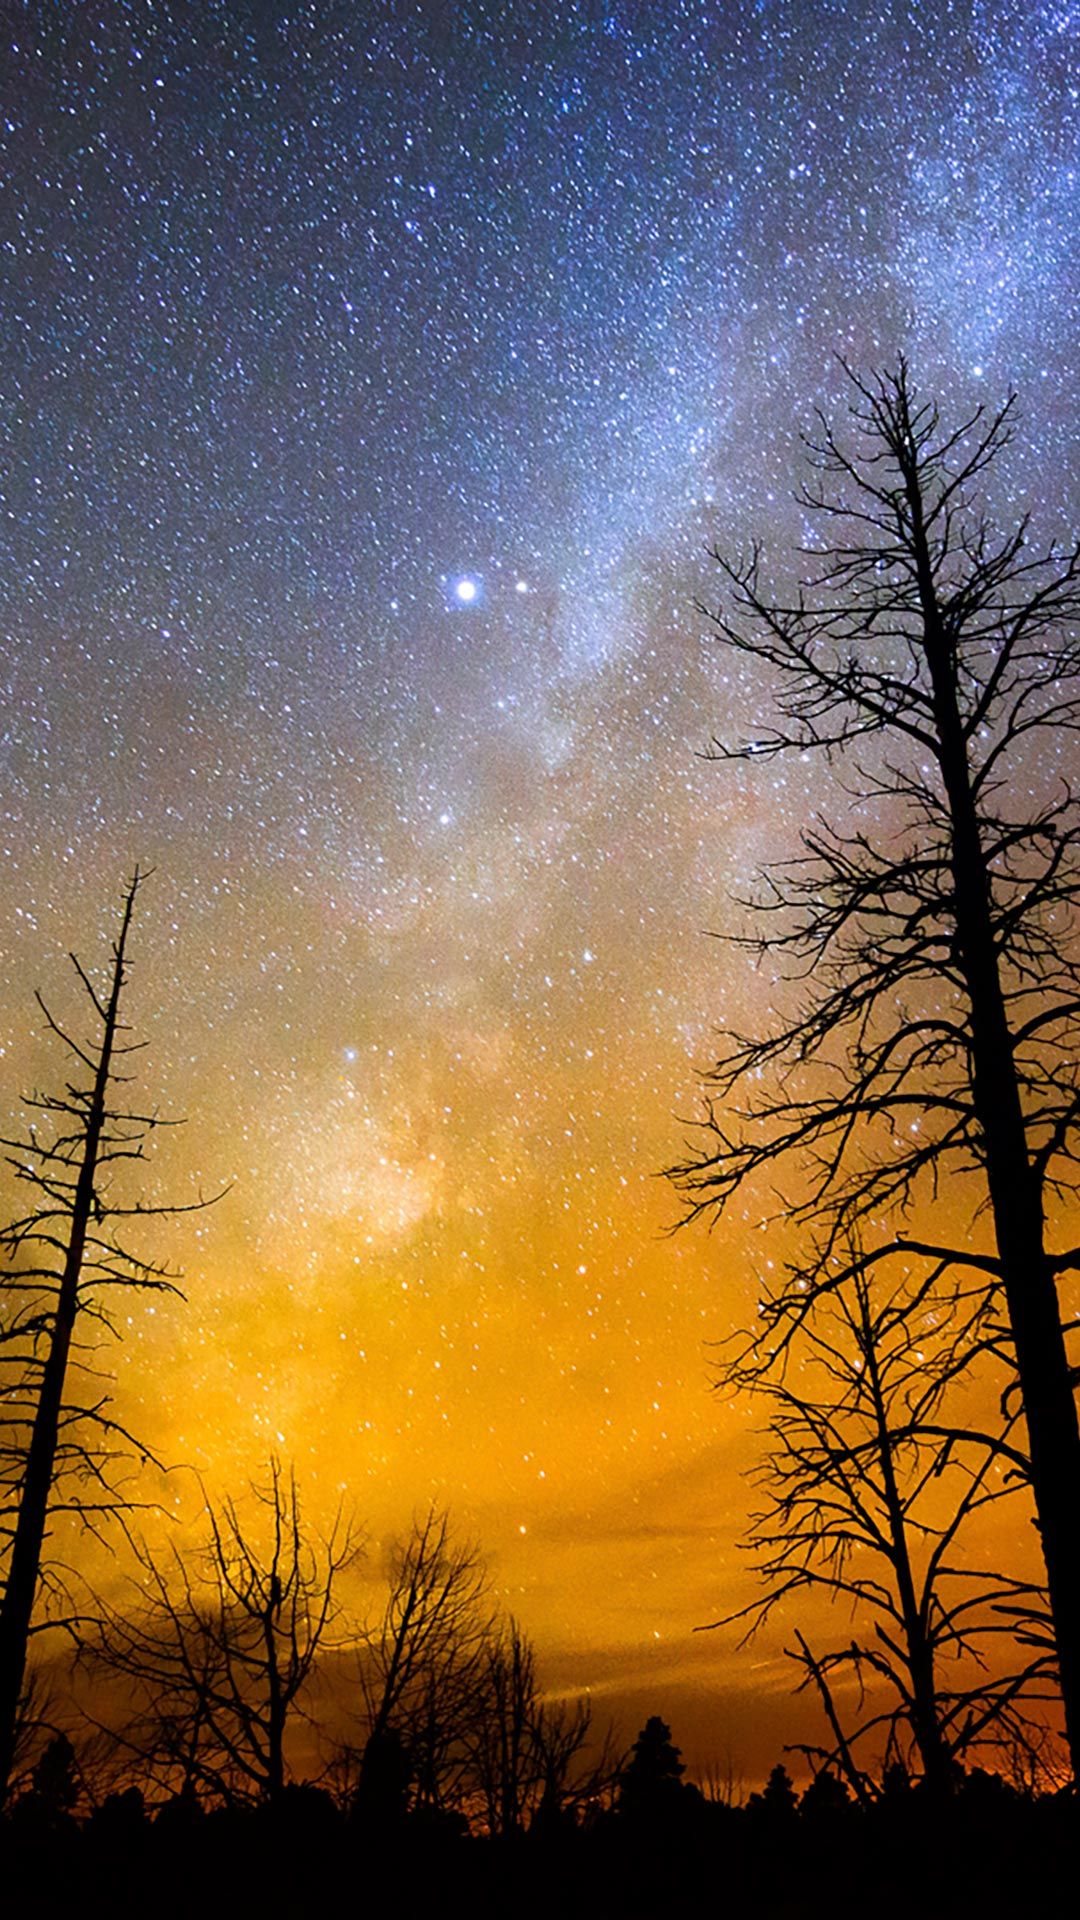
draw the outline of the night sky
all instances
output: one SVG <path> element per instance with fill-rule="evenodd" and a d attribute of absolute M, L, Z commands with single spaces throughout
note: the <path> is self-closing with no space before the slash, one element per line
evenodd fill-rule
<path fill-rule="evenodd" d="M 837 351 L 864 367 L 909 351 L 919 380 L 955 404 L 1020 389 L 1022 428 L 997 503 L 1058 534 L 1076 525 L 1080 306 L 1080 17 L 1072 5 L 951 4 L 231 5 L 9 5 L 3 17 L 0 563 L 3 1110 L 54 1071 L 32 1002 L 35 984 L 67 1007 L 64 951 L 95 955 L 133 860 L 156 866 L 137 929 L 130 1012 L 153 1042 L 143 1082 L 188 1127 L 163 1141 L 154 1195 L 235 1184 L 216 1209 L 157 1238 L 186 1267 L 188 1304 L 135 1305 L 118 1357 L 120 1409 L 163 1451 L 234 1487 L 276 1450 L 293 1457 L 315 1513 L 347 1489 L 376 1539 L 437 1493 L 492 1552 L 499 1588 L 538 1640 L 547 1675 L 649 1700 L 716 1751 L 787 1710 L 779 1640 L 748 1655 L 689 1630 L 745 1596 L 746 1422 L 711 1397 L 707 1344 L 751 1310 L 755 1267 L 783 1252 L 750 1211 L 722 1232 L 664 1236 L 678 1209 L 658 1170 L 678 1154 L 712 1031 L 759 1008 L 762 990 L 705 931 L 735 928 L 737 892 L 823 797 L 816 768 L 716 769 L 696 756 L 712 734 L 751 734 L 761 714 L 694 610 L 717 589 L 705 546 L 762 533 L 779 563 L 804 530 L 793 504 L 800 426 L 841 397 Z"/>

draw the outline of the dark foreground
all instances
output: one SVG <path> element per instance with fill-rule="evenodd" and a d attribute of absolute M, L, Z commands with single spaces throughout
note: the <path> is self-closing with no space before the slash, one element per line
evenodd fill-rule
<path fill-rule="evenodd" d="M 733 1916 L 864 1916 L 1054 1914 L 1074 1908 L 1079 1859 L 1077 1807 L 1066 1795 L 1027 1799 L 983 1775 L 967 1782 L 945 1808 L 933 1808 L 911 1789 L 866 1809 L 843 1804 L 804 1811 L 753 1803 L 742 1810 L 705 1802 L 690 1789 L 668 1807 L 604 1812 L 582 1827 L 562 1818 L 519 1835 L 492 1838 L 467 1835 L 459 1819 L 409 1816 L 375 1825 L 348 1818 L 317 1788 L 289 1788 L 275 1811 L 205 1812 L 176 1801 L 149 1818 L 136 1792 L 113 1796 L 85 1821 L 24 1801 L 0 1828 L 0 1884 L 5 1915 L 154 1916 L 167 1920 L 391 1912 L 401 1920 L 443 1912 L 510 1917 L 643 1916 L 698 1913 Z"/>

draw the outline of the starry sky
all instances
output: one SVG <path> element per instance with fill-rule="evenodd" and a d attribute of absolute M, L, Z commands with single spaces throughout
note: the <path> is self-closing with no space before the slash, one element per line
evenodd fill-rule
<path fill-rule="evenodd" d="M 716 586 L 705 547 L 762 533 L 781 570 L 799 537 L 797 429 L 841 394 L 837 351 L 864 367 L 908 350 L 921 380 L 954 404 L 1020 389 L 1022 432 L 997 502 L 1058 533 L 1076 521 L 1080 309 L 1080 17 L 1073 6 L 1001 0 L 759 0 L 759 4 L 120 4 L 7 6 L 0 59 L 2 878 L 0 1015 L 5 1113 L 52 1070 L 31 1001 L 39 983 L 63 1006 L 65 950 L 100 951 L 124 875 L 137 858 L 156 867 L 137 928 L 130 1011 L 152 1043 L 145 1083 L 188 1127 L 162 1141 L 152 1193 L 233 1187 L 213 1211 L 163 1231 L 157 1245 L 186 1267 L 188 1303 L 135 1308 L 117 1357 L 119 1407 L 157 1447 L 226 1488 L 257 1472 L 271 1449 L 293 1456 L 315 1512 L 347 1490 L 377 1539 L 435 1493 L 490 1550 L 499 1587 L 538 1641 L 547 1674 L 671 1716 L 689 1749 L 773 1758 L 787 1705 L 778 1644 L 745 1652 L 691 1629 L 746 1596 L 747 1419 L 711 1397 L 707 1343 L 748 1313 L 759 1269 L 784 1249 L 748 1212 L 717 1234 L 665 1235 L 677 1208 L 658 1170 L 678 1153 L 714 1028 L 751 1012 L 761 989 L 706 932 L 734 930 L 736 893 L 823 797 L 813 768 L 716 769 L 697 757 L 711 735 L 753 732 L 757 695 L 716 652 L 694 604 Z"/>

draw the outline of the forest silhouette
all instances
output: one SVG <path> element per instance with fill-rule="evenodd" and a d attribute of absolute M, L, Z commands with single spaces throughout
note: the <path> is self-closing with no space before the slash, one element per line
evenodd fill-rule
<path fill-rule="evenodd" d="M 153 1197 L 145 1167 L 166 1099 L 125 1019 L 131 942 L 141 930 L 145 874 L 133 870 L 106 965 L 72 955 L 76 1007 L 38 1001 L 59 1065 L 4 1146 L 15 1205 L 1 1234 L 3 1594 L 0 1604 L 0 1840 L 7 1883 L 40 1910 L 127 1911 L 147 1898 L 175 1913 L 366 1900 L 388 1886 L 409 1910 L 446 1897 L 490 1912 L 665 1912 L 706 1898 L 778 1913 L 868 1904 L 881 1912 L 1015 1909 L 1074 1873 L 1080 1723 L 1080 1431 L 1077 1418 L 1075 1187 L 1080 1114 L 1080 837 L 1073 771 L 1080 723 L 1080 544 L 1058 546 L 993 511 L 1013 434 L 1014 400 L 947 420 L 902 359 L 878 373 L 848 372 L 850 406 L 807 436 L 800 576 L 770 581 L 764 554 L 714 552 L 720 602 L 701 611 L 768 724 L 707 749 L 719 766 L 819 760 L 834 798 L 740 908 L 734 943 L 771 981 L 759 1031 L 722 1029 L 684 1149 L 668 1170 L 687 1228 L 749 1212 L 797 1231 L 798 1256 L 762 1276 L 752 1323 L 718 1299 L 710 1361 L 717 1387 L 757 1415 L 745 1469 L 756 1490 L 744 1533 L 754 1597 L 705 1631 L 782 1647 L 820 1722 L 744 1794 L 728 1779 L 689 1779 L 662 1699 L 630 1742 L 592 1698 L 548 1691 L 526 1624 L 497 1605 L 484 1553 L 422 1484 L 399 1534 L 377 1553 L 347 1500 L 325 1532 L 308 1521 L 300 1466 L 272 1455 L 225 1495 L 200 1487 L 198 1520 L 170 1528 L 157 1508 L 170 1470 L 112 1411 L 109 1350 L 150 1297 L 183 1283 L 152 1251 L 155 1222 L 228 1196 Z"/>

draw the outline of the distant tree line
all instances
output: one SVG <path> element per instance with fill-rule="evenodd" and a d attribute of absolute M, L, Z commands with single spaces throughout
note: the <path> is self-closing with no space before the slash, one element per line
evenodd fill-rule
<path fill-rule="evenodd" d="M 783 1764 L 741 1805 L 691 1784 L 667 1723 L 653 1714 L 603 1787 L 557 1817 L 541 1795 L 527 1821 L 489 1819 L 486 1801 L 474 1821 L 402 1799 L 400 1770 L 385 1773 L 386 1800 L 357 1799 L 354 1775 L 323 1785 L 288 1783 L 275 1801 L 208 1802 L 185 1790 L 155 1804 L 134 1784 L 92 1796 L 75 1747 L 61 1734 L 47 1744 L 0 1827 L 0 1867 L 9 1896 L 39 1915 L 140 1913 L 148 1902 L 164 1917 L 256 1911 L 268 1916 L 392 1903 L 405 1913 L 439 1909 L 522 1915 L 664 1915 L 689 1909 L 820 1916 L 869 1910 L 895 1920 L 915 1910 L 940 1920 L 950 1913 L 1052 1911 L 1060 1888 L 1073 1884 L 1077 1863 L 1076 1809 L 1070 1795 L 1034 1795 L 978 1768 L 959 1774 L 947 1804 L 894 1764 L 876 1801 L 861 1805 L 837 1772 L 823 1767 L 799 1794 Z"/>

